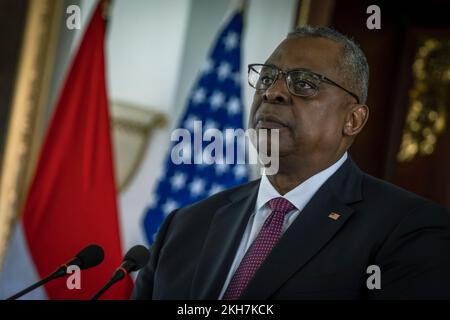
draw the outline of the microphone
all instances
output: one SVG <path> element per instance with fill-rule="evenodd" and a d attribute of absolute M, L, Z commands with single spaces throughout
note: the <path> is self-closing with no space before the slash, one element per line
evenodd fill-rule
<path fill-rule="evenodd" d="M 37 288 L 54 279 L 59 278 L 67 274 L 67 268 L 72 265 L 76 265 L 81 269 L 87 269 L 96 266 L 102 262 L 104 258 L 104 253 L 103 249 L 99 246 L 95 244 L 91 244 L 86 247 L 77 253 L 74 258 L 73 258 L 66 263 L 62 265 L 55 271 L 51 274 L 45 278 L 30 286 L 10 297 L 6 300 L 14 300 L 24 295 Z"/>
<path fill-rule="evenodd" d="M 96 300 L 105 292 L 115 283 L 123 279 L 128 274 L 131 272 L 137 271 L 146 265 L 150 257 L 150 253 L 148 249 L 141 245 L 136 245 L 129 250 L 126 254 L 120 267 L 117 268 L 112 277 L 101 290 L 96 293 L 90 300 Z"/>

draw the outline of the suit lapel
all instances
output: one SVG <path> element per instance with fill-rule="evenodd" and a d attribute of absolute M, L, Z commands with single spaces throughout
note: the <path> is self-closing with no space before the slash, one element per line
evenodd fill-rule
<path fill-rule="evenodd" d="M 354 210 L 346 204 L 361 200 L 361 181 L 362 175 L 350 158 L 319 190 L 285 233 L 256 273 L 243 293 L 240 299 L 268 299 L 279 288 L 296 272 L 300 269 L 333 238 L 351 216 Z"/>
<path fill-rule="evenodd" d="M 352 215 L 354 211 L 350 204 L 361 200 L 361 189 L 362 173 L 349 157 L 337 172 L 325 182 L 285 233 L 256 273 L 243 293 L 241 299 L 268 299 L 296 272 L 301 268 L 330 241 Z M 259 179 L 242 188 L 230 197 L 230 202 L 217 210 L 212 220 L 210 227 L 193 279 L 190 292 L 192 299 L 217 299 L 221 290 L 232 263 L 250 216 L 254 209 L 259 185 Z M 328 216 L 336 212 L 339 216 L 336 220 Z"/>
<path fill-rule="evenodd" d="M 194 299 L 217 299 L 219 295 L 235 255 L 250 216 L 254 209 L 259 183 L 259 179 L 250 183 L 248 187 L 242 188 L 231 197 L 231 202 L 217 210 L 211 223 L 210 229 L 207 236 L 193 280 L 191 288 L 191 297 Z"/>

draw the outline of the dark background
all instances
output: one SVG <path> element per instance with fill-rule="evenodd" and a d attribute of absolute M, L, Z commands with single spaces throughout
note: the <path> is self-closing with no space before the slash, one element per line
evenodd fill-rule
<path fill-rule="evenodd" d="M 396 158 L 400 146 L 409 100 L 408 93 L 413 84 L 412 65 L 421 37 L 433 36 L 437 38 L 450 40 L 450 1 L 429 0 L 424 2 L 408 1 L 379 1 L 345 0 L 332 3 L 328 18 L 329 24 L 338 30 L 353 37 L 361 46 L 367 57 L 370 68 L 369 92 L 367 105 L 370 109 L 369 121 L 351 149 L 351 155 L 361 168 L 368 173 L 391 182 L 440 203 L 450 209 L 450 134 L 447 111 L 447 128 L 438 138 L 435 150 L 431 155 L 424 156 L 418 155 L 411 161 L 399 163 Z M 367 6 L 377 4 L 381 10 L 381 30 L 370 30 L 364 27 L 369 16 L 366 12 Z M 312 8 L 319 17 L 325 13 L 322 7 Z"/>

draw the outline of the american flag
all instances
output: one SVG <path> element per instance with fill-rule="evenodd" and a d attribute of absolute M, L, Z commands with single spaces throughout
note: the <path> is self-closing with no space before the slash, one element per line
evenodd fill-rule
<path fill-rule="evenodd" d="M 203 134 L 207 129 L 215 128 L 223 132 L 227 129 L 243 129 L 243 105 L 241 95 L 241 77 L 240 70 L 241 40 L 243 23 L 241 12 L 237 12 L 231 18 L 220 33 L 192 91 L 184 114 L 177 128 L 186 128 L 194 137 L 194 121 L 202 121 Z M 150 244 L 152 243 L 160 225 L 166 216 L 174 210 L 205 198 L 225 189 L 248 181 L 248 168 L 243 164 L 233 164 L 215 163 L 210 165 L 206 164 L 193 164 L 194 152 L 191 152 L 192 156 L 191 164 L 174 164 L 171 158 L 171 147 L 162 173 L 145 214 L 144 223 L 145 233 Z M 235 143 L 233 147 L 235 156 L 238 148 L 245 148 L 245 146 Z M 203 148 L 212 142 L 202 142 Z M 172 147 L 179 143 L 174 141 Z"/>

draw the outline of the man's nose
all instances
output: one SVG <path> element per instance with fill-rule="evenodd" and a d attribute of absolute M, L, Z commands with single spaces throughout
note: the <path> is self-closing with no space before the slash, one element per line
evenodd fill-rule
<path fill-rule="evenodd" d="M 280 76 L 273 84 L 272 86 L 267 89 L 263 95 L 263 101 L 270 103 L 279 104 L 289 104 L 291 100 L 291 98 L 284 76 Z"/>

